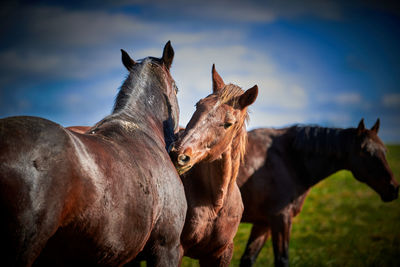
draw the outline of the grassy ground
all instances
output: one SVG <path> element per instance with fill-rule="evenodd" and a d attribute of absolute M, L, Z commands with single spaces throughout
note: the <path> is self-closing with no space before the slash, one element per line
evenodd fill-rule
<path fill-rule="evenodd" d="M 400 266 L 400 200 L 388 203 L 383 203 L 375 192 L 364 184 L 360 183 L 353 178 L 351 173 L 346 171 L 340 171 L 314 187 L 306 200 L 303 210 L 294 220 L 290 245 L 290 265 L 295 266 Z M 235 239 L 235 251 L 231 266 L 239 266 L 240 257 L 244 250 L 251 228 L 251 224 L 241 224 Z M 400 146 L 388 146 L 388 160 L 397 180 L 400 182 Z M 271 241 L 269 240 L 260 253 L 255 266 L 273 266 L 273 257 Z M 188 258 L 184 258 L 182 266 L 199 266 L 197 262 Z"/>

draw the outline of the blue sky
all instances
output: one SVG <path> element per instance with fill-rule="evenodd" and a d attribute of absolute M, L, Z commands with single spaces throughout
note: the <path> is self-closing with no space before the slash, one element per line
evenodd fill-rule
<path fill-rule="evenodd" d="M 387 143 L 400 143 L 400 11 L 390 1 L 383 5 L 370 1 L 196 1 L 163 1 L 159 0 L 141 1 L 118 0 L 98 2 L 94 1 L 8 1 L 0 3 L 0 117 L 19 115 L 41 116 L 66 126 L 73 125 L 92 125 L 110 113 L 119 87 L 127 74 L 120 60 L 120 48 L 126 49 L 135 60 L 151 55 L 161 57 L 163 45 L 170 39 L 175 50 L 175 58 L 171 71 L 180 90 L 178 96 L 181 112 L 181 125 L 185 125 L 194 111 L 194 103 L 211 92 L 211 67 L 213 62 L 226 83 L 232 82 L 246 89 L 257 83 L 260 91 L 258 99 L 251 109 L 249 128 L 262 127 L 280 127 L 297 123 L 322 125 L 332 127 L 355 127 L 361 118 L 365 118 L 367 126 L 372 126 L 377 118 L 381 119 L 380 137 Z"/>

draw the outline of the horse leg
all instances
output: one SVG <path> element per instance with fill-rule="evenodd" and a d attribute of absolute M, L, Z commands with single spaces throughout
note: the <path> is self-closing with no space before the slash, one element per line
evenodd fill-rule
<path fill-rule="evenodd" d="M 287 213 L 285 214 L 280 214 L 272 218 L 271 223 L 271 228 L 273 245 L 275 260 L 275 266 L 289 266 L 289 243 L 292 220 L 291 214 Z"/>
<path fill-rule="evenodd" d="M 199 263 L 201 267 L 210 267 L 208 266 L 217 267 L 228 267 L 231 261 L 233 254 L 233 249 L 234 245 L 231 241 L 225 248 L 222 252 L 217 254 L 218 255 L 209 255 L 203 258 L 199 259 Z"/>
<path fill-rule="evenodd" d="M 157 227 L 154 229 L 152 234 L 144 249 L 136 260 L 145 259 L 148 267 L 150 266 L 161 267 L 179 266 L 181 262 L 183 255 L 183 249 L 180 243 L 180 232 L 178 231 L 177 224 L 179 227 L 179 222 L 172 223 L 170 224 L 159 221 Z M 179 218 L 177 216 L 175 219 Z"/>
<path fill-rule="evenodd" d="M 256 259 L 262 248 L 268 238 L 270 233 L 270 229 L 269 226 L 257 224 L 254 224 L 252 228 L 250 236 L 248 241 L 246 247 L 245 251 L 241 258 L 240 266 L 243 267 L 251 266 L 255 263 Z"/>
<path fill-rule="evenodd" d="M 153 253 L 148 257 L 146 266 L 162 267 L 179 266 L 180 266 L 181 261 L 183 254 L 183 250 L 181 246 L 179 245 L 176 247 L 168 247 L 161 245 L 157 246 L 153 248 Z"/>
<path fill-rule="evenodd" d="M 61 211 L 55 203 L 54 199 L 50 199 L 45 197 L 41 198 L 32 197 L 37 193 L 28 186 L 16 175 L 10 176 L 14 179 L 2 178 L 0 185 L 0 211 L 2 215 L 0 226 L 0 235 L 3 239 L 0 243 L 0 256 L 3 263 L 7 266 L 31 266 L 42 250 L 50 237 L 54 234 L 58 227 L 58 219 Z"/>
<path fill-rule="evenodd" d="M 14 224 L 10 225 L 11 220 L 6 224 L 8 224 L 6 228 L 2 228 L 1 235 L 4 238 L 1 246 L 2 250 L 1 255 L 2 259 L 7 262 L 6 266 L 31 266 L 46 244 L 48 240 L 54 233 L 58 227 L 58 223 L 55 218 L 52 217 L 55 213 L 49 214 L 44 211 L 35 212 L 26 210 L 15 220 L 13 220 Z"/>

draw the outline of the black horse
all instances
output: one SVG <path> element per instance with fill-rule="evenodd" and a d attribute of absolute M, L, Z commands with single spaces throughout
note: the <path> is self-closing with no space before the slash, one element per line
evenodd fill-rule
<path fill-rule="evenodd" d="M 118 94 L 112 114 L 102 120 L 84 134 L 73 132 L 53 122 L 38 117 L 11 117 L 0 120 L 0 209 L 1 215 L 0 230 L 1 238 L 0 253 L 3 265 L 8 266 L 121 266 L 132 259 L 149 243 L 153 249 L 152 264 L 156 266 L 177 266 L 182 256 L 180 237 L 186 213 L 186 204 L 184 188 L 165 148 L 171 141 L 178 128 L 178 117 L 179 111 L 176 95 L 177 89 L 169 71 L 175 53 L 169 41 L 164 48 L 162 58 L 147 57 L 139 63 L 132 60 L 126 52 L 122 50 L 122 60 L 129 73 Z"/>
<path fill-rule="evenodd" d="M 276 266 L 287 266 L 289 262 L 289 244 L 292 218 L 299 213 L 311 187 L 334 172 L 343 169 L 350 170 L 356 179 L 367 184 L 379 194 L 383 201 L 391 201 L 397 198 L 399 187 L 385 158 L 385 146 L 377 135 L 379 128 L 379 119 L 370 130 L 365 128 L 363 119 L 356 128 L 341 129 L 335 128 L 326 128 L 314 126 L 296 126 L 280 129 L 258 129 L 248 132 L 248 143 L 245 164 L 241 166 L 237 180 L 242 196 L 245 209 L 241 221 L 253 223 L 250 237 L 244 254 L 241 260 L 241 266 L 251 266 L 271 233 Z"/>

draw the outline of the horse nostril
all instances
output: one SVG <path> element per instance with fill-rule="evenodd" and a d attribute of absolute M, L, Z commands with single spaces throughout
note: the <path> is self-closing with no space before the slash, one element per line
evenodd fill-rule
<path fill-rule="evenodd" d="M 189 162 L 190 161 L 190 157 L 184 154 L 182 154 L 178 156 L 178 164 L 182 166 Z"/>

